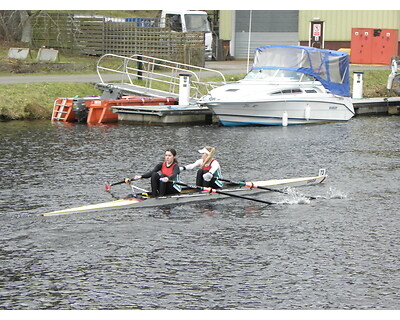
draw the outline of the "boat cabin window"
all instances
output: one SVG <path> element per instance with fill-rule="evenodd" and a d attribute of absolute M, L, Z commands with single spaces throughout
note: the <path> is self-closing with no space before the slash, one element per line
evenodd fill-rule
<path fill-rule="evenodd" d="M 316 93 L 318 92 L 314 89 L 305 89 L 305 92 L 308 93 Z"/>
<path fill-rule="evenodd" d="M 256 80 L 277 81 L 314 81 L 314 77 L 303 73 L 290 70 L 274 69 L 252 69 L 245 77 L 244 79 L 251 80 Z"/>
<path fill-rule="evenodd" d="M 224 91 L 228 92 L 235 92 L 239 90 L 240 89 L 228 89 Z"/>
<path fill-rule="evenodd" d="M 292 88 L 294 89 L 285 89 L 273 92 L 272 94 L 271 92 L 271 95 L 286 94 L 298 94 L 303 92 L 302 90 L 297 88 Z"/>

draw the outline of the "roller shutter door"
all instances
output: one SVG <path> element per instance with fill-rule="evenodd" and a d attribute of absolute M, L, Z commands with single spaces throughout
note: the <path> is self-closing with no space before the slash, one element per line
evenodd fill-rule
<path fill-rule="evenodd" d="M 253 57 L 255 48 L 267 45 L 299 45 L 298 34 L 298 22 L 299 10 L 252 10 L 252 29 L 250 40 L 250 57 Z M 247 58 L 248 48 L 250 11 L 244 10 L 235 11 L 235 23 L 234 51 L 233 56 L 237 59 Z"/>

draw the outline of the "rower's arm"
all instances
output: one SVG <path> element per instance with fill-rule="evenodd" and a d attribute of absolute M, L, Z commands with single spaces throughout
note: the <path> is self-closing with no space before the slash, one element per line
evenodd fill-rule
<path fill-rule="evenodd" d="M 200 167 L 203 161 L 202 159 L 198 159 L 197 161 L 191 164 L 186 165 L 183 167 L 185 171 L 186 170 L 192 170 L 192 169 Z"/>
<path fill-rule="evenodd" d="M 153 172 L 157 172 L 161 170 L 162 167 L 162 163 L 160 163 L 156 165 L 153 170 L 150 171 L 142 175 L 142 178 L 150 178 Z"/>

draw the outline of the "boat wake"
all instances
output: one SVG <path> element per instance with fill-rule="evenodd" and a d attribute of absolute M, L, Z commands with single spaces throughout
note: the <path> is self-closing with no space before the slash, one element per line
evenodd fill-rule
<path fill-rule="evenodd" d="M 339 190 L 335 189 L 331 187 L 329 189 L 327 192 L 326 196 L 322 196 L 318 195 L 312 196 L 302 194 L 300 191 L 294 188 L 289 187 L 285 189 L 286 199 L 285 199 L 280 202 L 277 203 L 280 204 L 287 204 L 291 205 L 296 204 L 310 204 L 311 200 L 326 199 L 324 200 L 331 199 L 346 199 L 347 195 L 343 192 Z"/>
<path fill-rule="evenodd" d="M 347 197 L 347 195 L 341 191 L 339 190 L 333 189 L 335 188 L 330 187 L 328 193 L 328 198 L 331 199 L 346 199 Z"/>
<path fill-rule="evenodd" d="M 281 203 L 284 204 L 310 204 L 311 200 L 311 198 L 307 196 L 302 194 L 297 190 L 294 188 L 290 188 L 290 187 L 285 189 L 287 196 L 287 198 Z"/>

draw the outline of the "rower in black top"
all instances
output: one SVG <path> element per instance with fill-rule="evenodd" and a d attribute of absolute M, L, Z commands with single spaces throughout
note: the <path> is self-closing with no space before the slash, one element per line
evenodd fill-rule
<path fill-rule="evenodd" d="M 182 188 L 180 185 L 172 183 L 175 182 L 179 182 L 179 175 L 180 171 L 177 159 L 176 158 L 177 154 L 175 149 L 170 148 L 166 150 L 164 155 L 165 161 L 156 165 L 151 171 L 147 172 L 142 175 L 137 175 L 133 178 L 136 180 L 144 178 L 151 178 L 152 197 L 157 197 L 164 196 L 170 194 L 176 194 L 181 192 Z M 127 177 L 128 182 L 131 180 Z"/>

